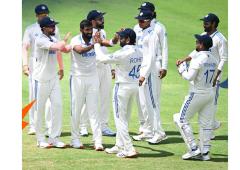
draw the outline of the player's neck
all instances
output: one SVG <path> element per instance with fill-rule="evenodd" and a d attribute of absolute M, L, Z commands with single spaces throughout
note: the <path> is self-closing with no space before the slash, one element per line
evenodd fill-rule
<path fill-rule="evenodd" d="M 213 33 L 217 31 L 216 27 L 215 29 L 214 29 L 209 32 L 206 33 L 209 35 L 209 36 L 213 34 Z"/>

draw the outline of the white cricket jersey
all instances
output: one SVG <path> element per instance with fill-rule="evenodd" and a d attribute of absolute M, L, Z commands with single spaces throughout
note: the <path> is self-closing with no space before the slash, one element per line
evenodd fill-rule
<path fill-rule="evenodd" d="M 86 44 L 82 36 L 82 34 L 76 35 L 78 36 L 73 37 L 70 44 L 72 48 L 71 53 L 71 69 L 70 74 L 74 76 L 89 76 L 96 75 L 97 70 L 96 69 L 96 56 L 95 51 L 96 50 L 92 49 L 90 51 L 80 54 L 77 52 L 73 50 L 74 46 L 79 45 L 83 47 L 86 47 L 93 44 L 92 39 L 90 40 L 89 44 Z"/>
<path fill-rule="evenodd" d="M 214 78 L 214 74 L 217 68 L 218 61 L 217 61 L 216 57 L 214 57 L 210 51 L 201 51 L 197 53 L 195 57 L 191 60 L 190 65 L 188 70 L 194 69 L 193 70 L 197 71 L 196 77 L 190 83 L 190 91 L 193 92 L 206 92 L 213 89 L 212 84 Z"/>
<path fill-rule="evenodd" d="M 106 33 L 104 29 L 100 29 L 101 40 L 102 39 L 106 39 Z M 101 46 L 101 49 L 104 54 L 107 54 L 108 52 L 108 51 L 107 47 L 103 46 Z M 105 65 L 102 63 L 97 62 L 97 67 L 101 67 Z M 95 33 L 99 31 L 98 29 L 94 28 L 93 29 L 93 35 L 94 37 Z"/>
<path fill-rule="evenodd" d="M 23 40 L 22 44 L 29 44 L 30 46 L 30 51 L 31 49 L 30 56 L 30 57 L 34 57 L 34 53 L 35 39 L 41 35 L 42 33 L 40 26 L 37 22 L 27 27 L 24 33 Z M 55 38 L 58 40 L 60 40 L 60 36 L 58 27 L 56 25 L 55 34 Z"/>
<path fill-rule="evenodd" d="M 100 44 L 95 44 L 95 49 L 97 56 L 97 60 L 98 60 L 103 63 L 111 63 L 116 64 L 115 71 L 116 75 L 115 80 L 116 83 L 134 83 L 138 84 L 139 74 L 140 69 L 142 60 L 143 59 L 142 54 L 138 48 L 134 45 L 125 45 L 124 47 L 117 51 L 112 54 L 107 54 L 107 55 L 102 52 L 100 48 L 101 48 Z"/>
<path fill-rule="evenodd" d="M 57 51 L 50 50 L 51 45 L 52 45 L 58 41 L 54 36 L 51 36 L 49 37 L 44 34 L 42 34 L 38 36 L 35 41 L 35 45 L 34 49 L 35 49 L 34 53 L 34 57 L 36 61 L 35 64 L 35 66 L 33 72 L 33 79 L 34 79 L 40 82 L 45 82 L 50 80 L 56 77 L 57 75 L 57 71 L 56 67 L 57 61 Z"/>
<path fill-rule="evenodd" d="M 213 46 L 210 49 L 210 50 L 215 57 L 217 58 L 218 64 L 218 70 L 220 70 L 222 71 L 224 64 L 228 59 L 228 47 L 226 38 L 219 32 L 217 31 L 213 33 L 209 36 L 211 37 L 213 42 Z M 193 58 L 194 58 L 194 56 L 197 52 L 195 49 L 193 52 L 188 55 Z M 200 35 L 208 34 L 205 32 Z"/>
<path fill-rule="evenodd" d="M 168 60 L 168 51 L 167 36 L 166 29 L 164 25 L 156 20 L 157 19 L 152 19 L 151 23 L 150 27 L 151 26 L 156 34 L 157 34 L 159 43 L 158 45 L 157 52 L 157 59 L 156 63 L 159 71 L 159 68 L 167 70 Z M 142 28 L 139 27 L 139 24 L 137 24 L 134 26 L 134 30 L 136 34 L 136 41 L 139 48 L 142 48 L 141 40 L 142 32 Z"/>
<path fill-rule="evenodd" d="M 142 31 L 142 36 L 138 39 L 138 43 L 137 45 L 143 55 L 143 59 L 140 70 L 140 76 L 147 78 L 151 72 L 157 75 L 159 74 L 158 71 L 156 63 L 157 61 L 157 50 L 159 43 L 158 37 L 156 33 L 154 31 L 152 27 L 148 27 Z"/>

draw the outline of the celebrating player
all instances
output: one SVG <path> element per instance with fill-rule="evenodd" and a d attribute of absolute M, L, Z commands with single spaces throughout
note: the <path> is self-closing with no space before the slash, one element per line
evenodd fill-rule
<path fill-rule="evenodd" d="M 219 85 L 221 78 L 221 74 L 224 67 L 225 62 L 227 62 L 228 56 L 228 52 L 227 41 L 226 39 L 217 29 L 219 22 L 220 22 L 218 17 L 214 14 L 213 13 L 209 13 L 209 14 L 202 18 L 201 20 L 203 21 L 204 33 L 202 33 L 202 35 L 206 34 L 210 36 L 212 38 L 213 44 L 213 45 L 210 50 L 213 55 L 217 58 L 218 63 L 217 72 L 213 79 L 213 85 L 215 88 L 215 94 L 214 111 L 215 115 L 217 110 L 217 104 L 219 93 Z M 184 59 L 176 61 L 178 65 L 179 64 L 185 61 L 190 61 L 196 55 L 197 51 L 195 49 L 189 56 Z M 213 126 L 213 130 L 215 130 L 219 128 L 221 124 L 220 122 L 216 120 L 215 116 L 214 117 Z M 213 133 L 211 139 L 214 139 L 214 135 Z"/>
<path fill-rule="evenodd" d="M 212 130 L 212 123 L 214 115 L 213 105 L 214 101 L 214 88 L 212 87 L 212 83 L 214 79 L 214 74 L 217 68 L 218 62 L 216 58 L 209 50 L 213 45 L 212 38 L 208 35 L 195 35 L 196 40 L 196 49 L 198 52 L 192 60 L 191 60 L 189 68 L 186 67 L 186 62 L 184 62 L 178 66 L 178 71 L 183 78 L 190 81 L 190 85 L 189 94 L 187 95 L 179 113 L 174 114 L 173 118 L 188 148 L 188 152 L 182 156 L 182 160 L 194 158 L 204 160 L 210 160 L 209 150 L 210 152 L 210 142 Z M 200 128 L 199 129 L 199 147 L 196 143 L 191 126 L 190 127 L 189 121 L 194 115 L 198 111 L 199 115 L 198 119 Z"/>
<path fill-rule="evenodd" d="M 70 34 L 69 33 L 65 36 L 63 41 L 58 41 L 55 36 L 55 25 L 59 23 L 48 17 L 44 17 L 40 22 L 40 25 L 42 32 L 36 39 L 34 49 L 35 66 L 33 72 L 33 78 L 35 82 L 35 88 L 34 92 L 35 92 L 36 105 L 37 109 L 35 118 L 35 124 L 37 141 L 37 145 L 41 148 L 47 148 L 52 145 L 52 146 L 62 148 L 66 145 L 58 139 L 61 133 L 62 119 L 62 109 L 61 92 L 60 88 L 59 79 L 56 69 L 57 56 L 57 52 L 63 50 Z M 49 98 L 51 103 L 52 117 L 52 126 L 49 135 L 49 139 L 47 144 L 45 141 L 45 137 L 42 131 L 42 115 L 44 112 L 45 105 L 48 98 Z"/>
<path fill-rule="evenodd" d="M 119 32 L 120 40 L 120 45 L 122 48 L 112 54 L 104 54 L 100 48 L 101 40 L 100 42 L 98 38 L 98 43 L 94 45 L 97 56 L 97 60 L 101 61 L 103 63 L 111 63 L 116 64 L 116 69 L 115 86 L 113 90 L 113 103 L 115 124 L 117 129 L 116 142 L 115 146 L 111 148 L 107 148 L 104 150 L 108 153 L 115 154 L 119 157 L 127 158 L 136 157 L 137 153 L 131 141 L 131 139 L 128 133 L 128 124 L 130 115 L 131 107 L 132 100 L 138 96 L 138 84 L 139 72 L 142 60 L 142 54 L 136 46 L 135 47 L 136 36 L 135 32 L 131 29 L 128 28 L 124 30 Z"/>
<path fill-rule="evenodd" d="M 109 64 L 105 64 L 97 62 L 97 69 L 99 80 L 99 106 L 100 104 L 99 111 L 99 118 L 100 118 L 102 134 L 105 136 L 114 136 L 117 134 L 111 130 L 108 126 L 109 115 L 110 109 L 110 105 L 111 81 L 111 68 Z M 98 32 L 103 40 L 101 44 L 101 50 L 105 53 L 107 53 L 107 49 L 106 46 L 114 46 L 112 45 L 117 43 L 115 39 L 111 39 L 110 41 L 106 40 L 106 33 L 104 29 L 104 17 L 105 13 L 100 11 L 94 10 L 93 10 L 88 13 L 87 18 L 92 24 L 93 28 L 93 36 Z M 81 116 L 81 120 L 80 124 L 81 128 L 81 134 L 87 134 L 86 129 L 87 122 L 88 120 L 86 110 L 83 110 Z"/>
<path fill-rule="evenodd" d="M 41 35 L 42 33 L 39 23 L 41 19 L 49 14 L 49 10 L 47 6 L 44 4 L 40 4 L 35 7 L 35 11 L 37 19 L 37 22 L 27 27 L 24 33 L 22 49 L 23 55 L 23 73 L 28 76 L 29 88 L 29 100 L 30 102 L 34 100 L 34 82 L 32 78 L 33 71 L 34 67 L 35 58 L 34 57 L 34 49 L 35 39 Z M 31 135 L 35 135 L 34 116 L 35 107 L 32 107 L 34 108 L 30 109 L 29 116 L 29 129 L 28 134 Z M 45 116 L 46 124 L 48 130 L 48 134 L 49 134 L 51 127 L 51 123 L 50 100 L 48 100 L 46 104 Z M 57 55 L 57 60 L 58 58 L 60 81 L 63 77 L 64 73 L 63 69 L 62 56 L 60 52 L 58 50 Z M 60 39 L 59 29 L 56 26 L 55 33 L 55 38 Z M 28 58 L 28 50 L 32 50 L 31 51 L 29 59 Z"/>
<path fill-rule="evenodd" d="M 86 109 L 90 121 L 91 129 L 92 127 L 94 146 L 96 151 L 103 151 L 102 140 L 102 134 L 100 124 L 100 116 L 98 112 L 98 104 L 99 82 L 98 75 L 96 65 L 96 55 L 94 50 L 94 46 L 92 38 L 93 28 L 91 22 L 87 20 L 83 20 L 80 24 L 80 28 L 81 34 L 80 34 L 71 39 L 71 73 L 70 81 L 71 101 L 71 127 L 72 125 L 71 134 L 71 146 L 74 148 L 83 148 L 83 145 L 80 140 L 79 128 L 80 118 L 80 114 L 83 107 L 84 103 L 86 103 Z"/>

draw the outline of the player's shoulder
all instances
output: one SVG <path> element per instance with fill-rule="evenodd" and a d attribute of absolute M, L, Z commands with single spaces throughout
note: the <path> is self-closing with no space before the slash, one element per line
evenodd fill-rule
<path fill-rule="evenodd" d="M 38 28 L 39 29 L 38 27 L 40 26 L 36 23 L 34 23 L 32 24 L 27 26 L 25 30 L 27 31 L 31 31 L 30 32 Z"/>
<path fill-rule="evenodd" d="M 221 32 L 217 31 L 215 35 L 217 39 L 218 37 L 219 41 L 227 41 L 225 37 Z"/>
<path fill-rule="evenodd" d="M 134 31 L 137 32 L 141 30 L 140 26 L 138 25 L 140 24 L 136 24 L 133 28 Z"/>
<path fill-rule="evenodd" d="M 82 42 L 82 38 L 81 34 L 77 34 L 79 35 L 75 35 L 71 40 L 71 43 L 76 42 L 82 43 L 80 42 Z"/>

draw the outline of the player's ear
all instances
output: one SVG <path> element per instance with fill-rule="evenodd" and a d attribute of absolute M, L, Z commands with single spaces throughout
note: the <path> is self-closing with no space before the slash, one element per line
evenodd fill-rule
<path fill-rule="evenodd" d="M 129 44 L 130 43 L 130 39 L 129 36 L 126 40 L 126 43 Z"/>

